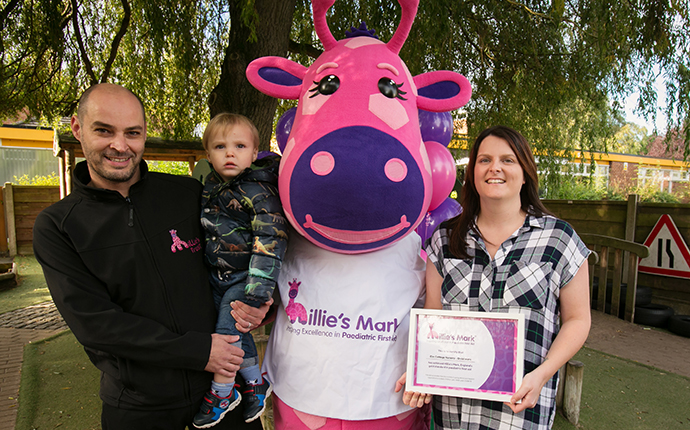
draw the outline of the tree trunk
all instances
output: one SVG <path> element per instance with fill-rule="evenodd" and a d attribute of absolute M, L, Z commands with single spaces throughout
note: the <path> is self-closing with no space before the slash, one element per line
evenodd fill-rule
<path fill-rule="evenodd" d="M 260 135 L 260 150 L 268 150 L 270 138 L 273 131 L 273 122 L 278 100 L 258 92 L 247 80 L 245 71 L 249 63 L 254 59 L 265 56 L 286 56 L 288 50 L 292 20 L 296 0 L 256 0 L 255 7 L 259 19 L 256 28 L 257 42 L 249 42 L 250 30 L 242 21 L 241 15 L 244 2 L 237 0 L 229 0 L 229 9 L 231 20 L 229 39 L 218 84 L 211 93 L 208 100 L 211 117 L 222 112 L 231 112 L 245 115 L 255 123 Z"/>

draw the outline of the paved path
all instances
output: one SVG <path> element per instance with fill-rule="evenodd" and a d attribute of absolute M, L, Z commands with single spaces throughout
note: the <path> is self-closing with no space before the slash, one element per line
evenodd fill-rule
<path fill-rule="evenodd" d="M 601 312 L 592 311 L 592 328 L 585 346 L 600 351 L 684 376 L 690 377 L 690 368 L 687 357 L 690 357 L 690 339 L 629 323 Z M 68 328 L 51 301 L 37 305 L 0 315 L 0 429 L 12 430 L 15 426 L 23 347 L 27 343 L 48 337 Z"/>
<path fill-rule="evenodd" d="M 631 360 L 690 378 L 690 338 L 675 335 L 671 333 L 634 324 L 597 311 L 592 311 L 592 327 L 585 345 L 590 348 L 623 358 Z"/>
<path fill-rule="evenodd" d="M 20 383 L 20 374 L 23 357 L 23 348 L 25 344 L 45 338 L 67 329 L 66 325 L 52 302 L 47 302 L 41 304 L 10 312 L 0 314 L 0 429 L 12 430 L 15 426 L 18 402 L 18 395 Z"/>

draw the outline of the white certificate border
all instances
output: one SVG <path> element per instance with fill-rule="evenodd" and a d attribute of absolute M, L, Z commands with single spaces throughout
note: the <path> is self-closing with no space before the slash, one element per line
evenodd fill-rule
<path fill-rule="evenodd" d="M 457 311 L 413 308 L 410 314 L 407 366 L 407 374 L 405 391 L 409 391 L 439 395 L 497 401 L 509 402 L 514 392 L 506 394 L 493 391 L 465 388 L 453 388 L 434 386 L 418 385 L 414 383 L 414 374 L 417 363 L 417 349 L 416 342 L 419 316 L 431 316 L 456 317 L 483 320 L 497 319 L 510 320 L 515 320 L 517 325 L 517 336 L 515 360 L 514 379 L 516 390 L 521 386 L 524 370 L 524 346 L 525 342 L 524 335 L 525 326 L 524 315 L 519 313 L 495 313 L 472 311 Z"/>

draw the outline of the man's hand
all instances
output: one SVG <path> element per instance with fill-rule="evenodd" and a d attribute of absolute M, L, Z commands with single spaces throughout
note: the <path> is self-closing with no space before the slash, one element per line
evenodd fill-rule
<path fill-rule="evenodd" d="M 222 335 L 215 333 L 212 336 L 212 345 L 209 360 L 204 370 L 221 375 L 228 378 L 234 378 L 237 371 L 243 361 L 244 351 L 231 344 L 239 340 L 239 336 Z"/>
<path fill-rule="evenodd" d="M 273 299 L 271 299 L 262 305 L 258 309 L 239 301 L 235 301 L 230 304 L 232 308 L 231 313 L 236 322 L 236 329 L 243 333 L 246 333 L 260 326 L 273 303 Z"/>

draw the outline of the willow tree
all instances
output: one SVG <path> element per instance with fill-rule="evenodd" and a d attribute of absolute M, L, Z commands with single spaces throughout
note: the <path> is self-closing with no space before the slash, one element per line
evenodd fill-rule
<path fill-rule="evenodd" d="M 473 97 L 461 115 L 467 116 L 471 137 L 487 125 L 500 123 L 514 126 L 528 135 L 548 166 L 550 157 L 566 149 L 602 149 L 620 126 L 620 105 L 615 101 L 639 90 L 639 112 L 652 119 L 656 111 L 655 81 L 660 75 L 666 84 L 666 117 L 669 127 L 683 132 L 687 148 L 690 139 L 690 70 L 688 0 L 561 0 L 541 1 L 483 0 L 479 1 L 421 0 L 415 24 L 400 54 L 414 74 L 443 68 L 466 74 L 473 86 Z M 0 114 L 7 116 L 24 109 L 32 115 L 50 118 L 71 114 L 78 93 L 93 82 L 118 82 L 139 93 L 148 105 L 153 130 L 168 137 L 187 138 L 212 115 L 222 110 L 244 113 L 257 121 L 266 143 L 275 115 L 276 102 L 252 89 L 244 78 L 244 67 L 254 58 L 266 55 L 288 56 L 306 65 L 319 54 L 321 47 L 313 32 L 309 2 L 305 0 L 167 0 L 105 0 L 88 2 L 73 0 L 10 0 L 0 13 Z M 389 40 L 399 22 L 400 6 L 393 0 L 338 0 L 327 17 L 334 36 L 341 38 L 350 27 L 364 21 L 383 40 Z"/>
<path fill-rule="evenodd" d="M 238 112 L 255 119 L 267 143 L 277 102 L 253 89 L 246 80 L 243 72 L 249 62 L 260 55 L 286 55 L 295 0 L 220 1 L 208 0 L 187 1 L 167 0 L 153 2 L 146 0 L 11 0 L 4 6 L 0 18 L 0 117 L 12 117 L 23 111 L 49 121 L 73 113 L 80 92 L 91 85 L 101 82 L 119 83 L 139 94 L 146 104 L 151 133 L 183 140 L 193 136 L 212 114 L 222 111 Z"/>

